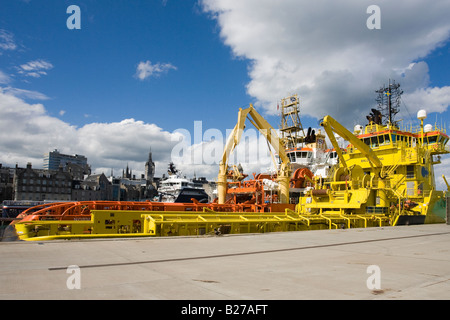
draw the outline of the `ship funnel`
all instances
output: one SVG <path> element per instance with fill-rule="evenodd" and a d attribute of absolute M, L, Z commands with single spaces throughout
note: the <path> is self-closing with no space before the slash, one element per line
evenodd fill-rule
<path fill-rule="evenodd" d="M 419 110 L 417 114 L 417 118 L 420 120 L 423 120 L 427 118 L 427 114 L 426 110 Z"/>

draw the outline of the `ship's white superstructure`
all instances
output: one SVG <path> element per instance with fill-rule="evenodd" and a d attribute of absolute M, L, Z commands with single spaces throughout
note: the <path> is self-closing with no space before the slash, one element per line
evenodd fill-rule
<path fill-rule="evenodd" d="M 191 202 L 191 198 L 194 198 L 199 201 L 202 202 L 208 201 L 208 196 L 205 191 L 202 184 L 188 179 L 182 176 L 182 173 L 175 169 L 175 167 L 172 162 L 170 165 L 169 163 L 168 177 L 160 182 L 158 189 L 159 197 L 160 202 Z"/>

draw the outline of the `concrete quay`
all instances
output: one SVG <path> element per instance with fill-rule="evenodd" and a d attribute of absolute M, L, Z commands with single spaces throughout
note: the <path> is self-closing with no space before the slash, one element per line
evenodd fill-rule
<path fill-rule="evenodd" d="M 33 242 L 0 242 L 0 300 L 28 299 L 63 300 L 89 299 L 100 300 L 108 299 L 183 300 L 314 300 L 356 299 L 361 300 L 384 299 L 392 300 L 417 299 L 450 300 L 450 224 L 430 225 L 275 233 L 195 237 L 151 238 Z M 68 266 L 78 266 L 72 270 Z"/>

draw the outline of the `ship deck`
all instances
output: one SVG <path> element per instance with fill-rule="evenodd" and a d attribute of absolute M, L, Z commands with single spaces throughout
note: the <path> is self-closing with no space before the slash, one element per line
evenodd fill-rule
<path fill-rule="evenodd" d="M 192 237 L 26 242 L 0 242 L 0 299 L 43 299 L 47 300 L 98 299 L 223 300 L 261 300 L 284 299 L 291 300 L 316 299 L 450 299 L 450 224 L 355 229 Z M 80 267 L 80 289 L 68 290 L 67 281 L 73 275 L 66 270 L 71 264 Z M 367 281 L 371 274 L 367 272 L 370 265 L 379 266 L 381 285 L 379 289 L 368 289 Z"/>

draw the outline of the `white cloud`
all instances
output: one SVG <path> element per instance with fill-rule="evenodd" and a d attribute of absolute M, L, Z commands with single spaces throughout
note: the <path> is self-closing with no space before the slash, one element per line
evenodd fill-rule
<path fill-rule="evenodd" d="M 211 179 L 216 179 L 226 142 L 232 131 L 231 127 L 225 133 L 217 129 L 209 129 L 203 132 L 199 126 L 194 125 L 194 130 L 193 134 L 185 129 L 178 130 L 179 136 L 173 136 L 176 143 L 172 150 L 171 158 L 180 170 L 189 175 L 200 174 Z M 266 139 L 254 128 L 249 125 L 249 128 L 243 131 L 240 143 L 232 153 L 228 156 L 228 166 L 241 164 L 245 173 L 250 176 L 255 172 L 257 173 L 264 172 L 273 165 Z"/>
<path fill-rule="evenodd" d="M 441 113 L 447 110 L 449 104 L 450 98 L 450 86 L 440 88 L 436 87 L 430 88 L 419 88 L 413 92 L 409 93 L 404 96 L 404 100 L 408 100 L 408 106 L 414 108 L 412 110 L 416 112 L 421 109 L 426 109 L 429 113 L 433 112 L 437 112 Z"/>
<path fill-rule="evenodd" d="M 60 145 L 73 145 L 75 128 L 55 118 L 48 116 L 42 104 L 29 104 L 9 93 L 6 93 L 0 90 L 0 128 L 0 148 L 3 152 L 0 155 L 0 162 L 4 164 L 10 164 L 21 163 L 24 165 L 29 161 L 38 162 L 41 166 L 43 154 L 49 150 L 48 149 L 52 150 Z"/>
<path fill-rule="evenodd" d="M 10 87 L 6 87 L 4 88 L 0 88 L 5 94 L 8 94 L 17 97 L 21 98 L 25 98 L 35 100 L 46 100 L 50 99 L 49 97 L 42 93 L 35 91 L 28 90 Z"/>
<path fill-rule="evenodd" d="M 0 54 L 1 56 L 1 51 L 11 50 L 15 50 L 17 47 L 17 46 L 14 41 L 14 37 L 13 34 L 3 29 L 0 29 Z"/>
<path fill-rule="evenodd" d="M 42 167 L 44 153 L 57 149 L 63 153 L 85 155 L 94 172 L 109 174 L 112 168 L 116 176 L 128 165 L 138 177 L 143 171 L 150 147 L 153 153 L 153 159 L 156 163 L 156 171 L 159 176 L 166 172 L 168 163 L 173 161 L 179 169 L 189 176 L 196 174 L 212 179 L 217 177 L 219 166 L 227 136 L 231 132 L 231 128 L 226 132 L 221 132 L 217 129 L 202 130 L 201 125 L 192 133 L 184 129 L 173 132 L 165 131 L 156 125 L 133 119 L 126 119 L 119 122 L 105 123 L 93 122 L 78 128 L 56 117 L 50 116 L 43 104 L 29 104 L 20 97 L 13 95 L 17 91 L 8 91 L 0 87 L 0 135 L 0 162 L 5 166 L 14 166 L 16 162 L 23 167 L 28 162 L 32 162 L 34 168 Z M 240 144 L 229 159 L 230 164 L 242 164 L 246 173 L 250 175 L 254 172 L 260 172 L 273 165 L 265 139 L 253 128 L 248 128 L 243 134 Z"/>
<path fill-rule="evenodd" d="M 9 76 L 0 70 L 0 84 L 5 84 L 10 82 L 11 80 Z"/>
<path fill-rule="evenodd" d="M 118 162 L 135 161 L 140 160 L 145 161 L 149 148 L 159 151 L 158 157 L 162 156 L 170 161 L 170 152 L 173 145 L 171 138 L 172 134 L 163 130 L 154 124 L 149 124 L 133 119 L 126 119 L 120 122 L 108 123 L 93 123 L 85 125 L 77 130 L 77 137 L 81 148 L 85 153 L 89 155 L 89 159 L 98 165 L 107 166 Z"/>
<path fill-rule="evenodd" d="M 53 65 L 50 63 L 43 60 L 37 60 L 29 62 L 26 64 L 21 65 L 21 68 L 26 71 L 40 70 L 41 69 L 47 70 L 53 68 Z"/>
<path fill-rule="evenodd" d="M 153 64 L 149 61 L 148 60 L 145 62 L 141 62 L 138 64 L 135 76 L 141 80 L 144 80 L 150 77 L 158 77 L 158 76 L 171 70 L 177 70 L 177 67 L 169 63 L 159 63 Z"/>
<path fill-rule="evenodd" d="M 0 88 L 0 128 L 0 132 L 0 164 L 13 166 L 17 163 L 23 167 L 28 162 L 32 162 L 33 166 L 37 168 L 42 167 L 44 154 L 55 149 L 68 154 L 81 154 L 86 156 L 94 171 L 109 174 L 112 168 L 117 175 L 128 163 L 136 174 L 144 171 L 144 164 L 151 146 L 153 153 L 153 158 L 157 165 L 158 172 L 164 172 L 170 159 L 172 149 L 175 143 L 171 140 L 175 134 L 163 130 L 154 124 L 149 124 L 132 119 L 127 119 L 119 122 L 107 123 L 91 123 L 78 128 L 48 114 L 43 104 L 30 104 L 12 94 L 18 92 L 13 92 Z"/>
<path fill-rule="evenodd" d="M 31 61 L 18 67 L 19 70 L 18 73 L 26 75 L 31 77 L 38 78 L 42 76 L 43 75 L 47 75 L 46 71 L 51 69 L 54 67 L 51 63 L 41 59 L 37 60 Z"/>
<path fill-rule="evenodd" d="M 262 108 L 269 114 L 275 114 L 278 100 L 292 93 L 298 93 L 303 101 L 303 113 L 320 119 L 327 114 L 335 116 L 346 125 L 352 125 L 353 118 L 365 119 L 365 115 L 375 102 L 375 91 L 391 78 L 402 84 L 406 94 L 426 92 L 428 98 L 435 102 L 435 109 L 446 110 L 450 102 L 446 94 L 449 88 L 429 88 L 429 77 L 427 65 L 421 60 L 448 39 L 450 34 L 450 21 L 447 14 L 450 10 L 450 1 L 431 2 L 424 0 L 373 1 L 369 3 L 356 0 L 326 1 L 287 0 L 283 1 L 261 0 L 230 1 L 226 0 L 201 0 L 202 8 L 216 18 L 224 44 L 229 46 L 236 57 L 248 59 L 250 81 L 247 86 L 247 93 L 257 100 L 256 106 Z M 377 4 L 381 9 L 381 30 L 369 30 L 365 24 L 369 16 L 366 11 L 370 4 Z M 352 114 L 352 117 L 341 117 L 345 114 Z"/>

